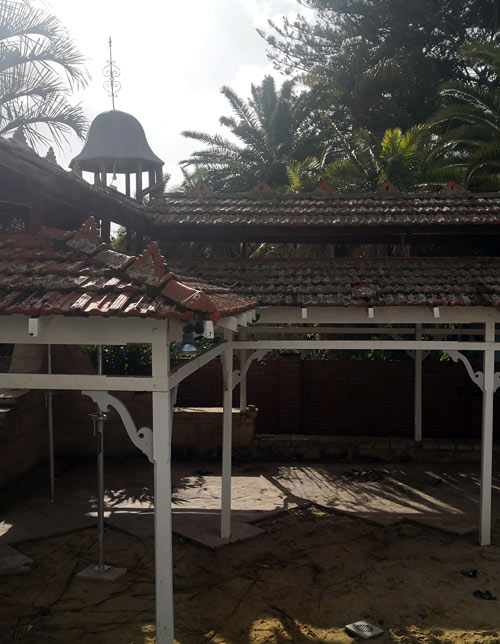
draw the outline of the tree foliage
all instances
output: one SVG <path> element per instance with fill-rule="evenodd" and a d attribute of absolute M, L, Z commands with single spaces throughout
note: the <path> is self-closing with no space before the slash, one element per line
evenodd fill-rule
<path fill-rule="evenodd" d="M 381 140 L 365 129 L 360 129 L 349 139 L 345 139 L 342 157 L 332 162 L 326 162 L 328 155 L 326 150 L 320 157 L 310 157 L 302 162 L 291 161 L 288 166 L 288 171 L 291 190 L 308 191 L 314 189 L 320 182 L 325 182 L 338 191 L 357 192 L 371 192 L 377 190 L 383 182 L 389 181 L 403 191 L 411 191 L 428 186 L 441 162 L 432 155 L 434 144 L 429 128 L 421 125 L 413 127 L 404 134 L 399 128 L 387 129 Z"/>
<path fill-rule="evenodd" d="M 486 42 L 497 39 L 500 8 L 497 0 L 376 0 L 298 0 L 301 4 L 316 11 L 316 19 L 311 22 L 300 16 L 294 21 L 283 19 L 282 24 L 271 23 L 272 33 L 261 33 L 270 45 L 270 56 L 277 68 L 286 73 L 305 76 L 315 98 L 331 111 L 332 118 L 345 133 L 364 128 L 380 137 L 385 130 L 399 127 L 406 130 L 427 120 L 438 107 L 438 88 L 444 82 L 452 80 L 481 86 L 487 91 L 495 81 L 489 72 L 475 73 L 459 54 L 460 47 L 474 38 Z"/>
<path fill-rule="evenodd" d="M 461 181 L 469 188 L 479 190 L 500 190 L 500 88 L 498 84 L 500 77 L 500 45 L 477 42 L 464 48 L 463 52 L 473 65 L 472 70 L 479 76 L 486 74 L 496 80 L 496 87 L 488 90 L 475 84 L 454 82 L 446 84 L 441 90 L 441 96 L 444 104 L 429 121 L 440 136 L 438 149 L 447 160 L 447 168 L 455 173 L 457 180 Z"/>
<path fill-rule="evenodd" d="M 229 87 L 223 87 L 221 91 L 231 105 L 233 115 L 220 117 L 220 124 L 231 132 L 231 138 L 189 130 L 182 132 L 184 136 L 205 144 L 205 148 L 192 154 L 190 158 L 180 162 L 184 167 L 193 166 L 199 171 L 203 168 L 207 182 L 214 190 L 238 192 L 249 190 L 262 181 L 273 187 L 278 187 L 287 183 L 285 158 L 303 159 L 321 144 L 327 135 L 327 130 L 315 126 L 307 94 L 295 94 L 293 81 L 285 81 L 281 88 L 277 89 L 274 79 L 268 75 L 260 85 L 251 85 L 251 98 L 246 102 Z"/>
<path fill-rule="evenodd" d="M 73 89 L 85 85 L 88 77 L 85 67 L 85 58 L 76 48 L 59 19 L 44 10 L 35 8 L 29 0 L 0 0 L 0 135 L 10 134 L 20 127 L 32 147 L 48 141 L 48 137 L 39 126 L 43 126 L 56 143 L 60 144 L 72 130 L 82 138 L 86 129 L 86 120 L 80 105 L 72 106 L 69 97 Z"/>

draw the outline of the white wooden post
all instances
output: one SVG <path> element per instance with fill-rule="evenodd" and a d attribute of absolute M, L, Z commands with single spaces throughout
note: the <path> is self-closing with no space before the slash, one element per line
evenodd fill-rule
<path fill-rule="evenodd" d="M 224 335 L 227 345 L 222 355 L 224 383 L 223 388 L 223 429 L 222 452 L 221 511 L 221 539 L 230 539 L 231 533 L 231 486 L 232 454 L 232 426 L 233 362 L 232 332 L 225 330 Z"/>
<path fill-rule="evenodd" d="M 415 388 L 414 393 L 414 417 L 415 441 L 419 442 L 422 441 L 422 377 L 423 355 L 423 351 L 416 349 L 414 356 L 414 376 L 415 380 L 414 384 Z M 416 340 L 422 340 L 422 328 L 421 324 L 416 324 Z"/>
<path fill-rule="evenodd" d="M 152 354 L 152 377 L 160 378 L 165 382 L 161 392 L 152 392 L 153 408 L 153 442 L 154 476 L 155 536 L 156 619 L 156 644 L 174 644 L 173 571 L 172 546 L 171 483 L 171 439 L 172 429 L 171 404 L 168 379 L 169 373 L 169 358 L 168 327 L 166 322 L 160 322 L 157 328 L 153 329 Z"/>
<path fill-rule="evenodd" d="M 483 362 L 484 384 L 482 418 L 481 468 L 480 518 L 479 541 L 482 546 L 491 545 L 491 512 L 493 432 L 494 375 L 494 357 L 495 353 L 493 349 L 485 349 Z M 485 327 L 485 342 L 491 342 L 495 341 L 495 322 L 486 322 Z"/>
<path fill-rule="evenodd" d="M 242 350 L 239 352 L 240 356 L 240 370 L 241 374 L 240 385 L 240 403 L 239 405 L 240 409 L 240 413 L 245 413 L 247 406 L 247 374 L 243 374 L 243 369 L 245 365 L 247 357 L 247 350 Z M 246 330 L 241 329 L 240 334 L 240 339 L 245 341 L 246 337 Z"/>

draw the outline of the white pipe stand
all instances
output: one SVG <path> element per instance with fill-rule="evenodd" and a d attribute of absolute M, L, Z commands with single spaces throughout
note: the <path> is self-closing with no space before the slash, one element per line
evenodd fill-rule
<path fill-rule="evenodd" d="M 53 391 L 49 389 L 46 393 L 46 404 L 47 410 L 49 454 L 49 503 L 55 503 L 55 470 L 54 447 L 54 437 L 53 414 Z M 52 361 L 51 346 L 49 343 L 47 352 L 48 370 L 48 374 L 52 374 Z"/>
<path fill-rule="evenodd" d="M 79 572 L 76 577 L 89 580 L 115 581 L 124 575 L 128 571 L 124 568 L 110 566 L 105 564 L 104 553 L 104 515 L 105 511 L 104 468 L 104 425 L 107 415 L 98 405 L 98 412 L 89 415 L 93 422 L 94 436 L 97 437 L 97 468 L 98 490 L 97 494 L 98 508 L 97 512 L 98 522 L 98 558 L 97 565 L 91 565 Z M 98 375 L 102 375 L 102 347 L 98 345 Z"/>

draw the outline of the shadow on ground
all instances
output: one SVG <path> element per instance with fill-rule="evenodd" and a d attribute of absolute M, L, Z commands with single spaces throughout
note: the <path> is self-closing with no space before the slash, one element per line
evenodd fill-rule
<path fill-rule="evenodd" d="M 263 644 L 316 643 L 346 644 L 353 641 L 343 630 L 345 624 L 364 618 L 382 627 L 386 633 L 377 641 L 383 644 L 499 644 L 498 601 L 479 600 L 473 593 L 477 588 L 500 598 L 500 527 L 497 523 L 491 548 L 479 548 L 471 536 L 460 536 L 408 522 L 390 526 L 379 526 L 312 506 L 297 508 L 259 522 L 264 532 L 259 538 L 213 551 L 177 538 L 174 546 L 176 638 L 177 644 Z M 0 577 L 0 642 L 22 641 L 28 644 L 80 642 L 87 644 L 151 644 L 154 640 L 154 555 L 152 539 L 141 539 L 109 527 L 106 532 L 107 562 L 128 568 L 127 576 L 112 584 L 90 582 L 75 578 L 75 573 L 93 561 L 95 531 L 91 529 L 20 544 L 18 548 L 37 563 L 37 568 L 24 575 Z M 475 579 L 462 573 L 477 570 Z"/>

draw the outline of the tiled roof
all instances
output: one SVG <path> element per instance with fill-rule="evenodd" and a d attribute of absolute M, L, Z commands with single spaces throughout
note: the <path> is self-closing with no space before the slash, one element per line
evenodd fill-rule
<path fill-rule="evenodd" d="M 50 156 L 42 157 L 29 147 L 21 145 L 9 139 L 0 136 L 0 160 L 8 163 L 7 167 L 25 174 L 29 168 L 44 174 L 47 180 L 55 181 L 63 189 L 70 189 L 76 186 L 84 190 L 86 195 L 100 197 L 106 202 L 120 205 L 125 212 L 134 213 L 141 209 L 141 204 L 116 190 L 110 188 L 91 184 L 74 172 L 65 170 L 54 160 L 50 160 Z M 47 196 L 52 197 L 52 193 Z"/>
<path fill-rule="evenodd" d="M 98 237 L 94 220 L 90 218 L 80 230 L 75 232 L 46 228 L 36 235 L 16 234 L 0 235 L 0 315 L 24 314 L 33 316 L 55 314 L 73 315 L 134 316 L 159 318 L 202 319 L 217 320 L 221 317 L 241 312 L 254 306 L 255 302 L 219 286 L 208 286 L 203 290 L 184 284 L 169 269 L 154 242 L 136 258 L 114 251 Z"/>
<path fill-rule="evenodd" d="M 184 281 L 194 287 L 201 288 L 203 280 L 207 280 L 227 287 L 239 294 L 255 298 L 264 305 L 327 306 L 410 306 L 418 305 L 437 306 L 500 306 L 500 258 L 414 258 L 356 259 L 346 258 L 324 259 L 212 260 L 172 260 L 170 265 Z"/>
<path fill-rule="evenodd" d="M 444 190 L 438 193 L 421 193 L 409 194 L 390 191 L 367 194 L 348 194 L 319 192 L 300 195 L 282 195 L 268 192 L 233 195 L 202 193 L 198 195 L 172 193 L 154 201 L 139 216 L 155 226 L 166 228 L 193 228 L 230 226 L 251 227 L 339 227 L 369 227 L 471 225 L 500 225 L 500 193 L 477 194 L 460 191 Z"/>

